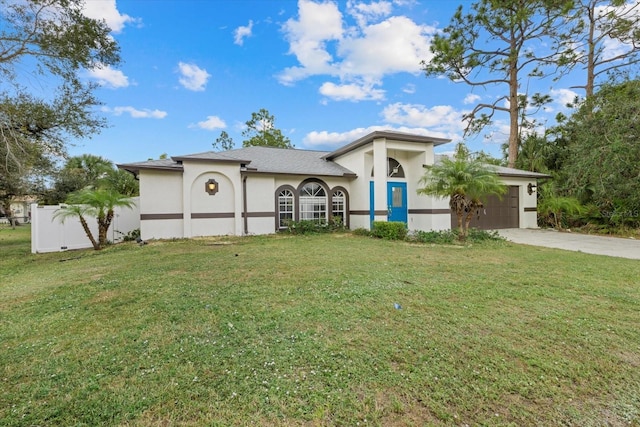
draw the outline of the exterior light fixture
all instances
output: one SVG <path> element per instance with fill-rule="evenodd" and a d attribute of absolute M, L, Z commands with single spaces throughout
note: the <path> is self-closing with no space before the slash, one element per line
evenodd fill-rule
<path fill-rule="evenodd" d="M 527 187 L 527 191 L 529 195 L 532 195 L 535 190 L 537 187 L 538 186 L 532 183 L 529 183 Z"/>
<path fill-rule="evenodd" d="M 214 195 L 218 192 L 219 186 L 219 184 L 213 179 L 209 179 L 205 184 L 205 191 L 210 195 Z"/>

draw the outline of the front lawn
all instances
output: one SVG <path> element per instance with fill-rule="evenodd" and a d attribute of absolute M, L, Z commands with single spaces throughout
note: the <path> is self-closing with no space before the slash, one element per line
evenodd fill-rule
<path fill-rule="evenodd" d="M 0 229 L 0 426 L 104 425 L 380 425 L 574 425 L 579 426 L 640 425 L 640 262 L 494 241 L 469 246 L 413 244 L 342 234 L 201 239 L 119 244 L 106 249 L 31 255 L 27 231 Z"/>

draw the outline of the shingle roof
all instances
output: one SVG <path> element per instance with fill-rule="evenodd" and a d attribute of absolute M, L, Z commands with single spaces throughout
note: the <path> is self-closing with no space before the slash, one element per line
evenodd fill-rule
<path fill-rule="evenodd" d="M 118 164 L 117 166 L 122 169 L 126 170 L 136 175 L 138 174 L 141 169 L 162 170 L 172 171 L 179 172 L 183 171 L 182 165 L 178 163 L 171 159 L 162 159 L 160 160 L 151 160 L 142 162 L 138 162 L 123 164 Z"/>
<path fill-rule="evenodd" d="M 355 177 L 355 173 L 338 164 L 323 158 L 329 152 L 256 146 L 220 152 L 212 151 L 181 156 L 175 156 L 170 160 L 157 160 L 119 165 L 117 166 L 136 174 L 142 169 L 170 169 L 182 171 L 182 163 L 191 161 L 198 162 L 232 162 L 244 167 L 247 172 L 256 173 L 287 174 L 301 175 Z"/>
<path fill-rule="evenodd" d="M 496 173 L 500 176 L 507 177 L 515 177 L 532 178 L 541 179 L 546 178 L 550 178 L 551 176 L 546 174 L 534 172 L 527 171 L 513 168 L 503 167 L 505 166 L 489 165 L 494 168 Z M 446 155 L 435 155 L 435 162 L 437 163 L 444 157 L 449 157 Z"/>
<path fill-rule="evenodd" d="M 325 160 L 323 157 L 328 153 L 324 151 L 301 150 L 297 149 L 286 149 L 256 146 L 235 150 L 225 152 L 225 155 L 239 159 L 246 159 L 251 161 L 246 166 L 249 171 L 268 173 L 325 176 L 357 176 L 354 172 L 334 162 Z"/>

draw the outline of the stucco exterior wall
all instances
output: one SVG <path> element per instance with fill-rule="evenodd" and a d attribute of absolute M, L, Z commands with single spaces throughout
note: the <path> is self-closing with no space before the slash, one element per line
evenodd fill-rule
<path fill-rule="evenodd" d="M 242 217 L 242 201 L 240 167 L 237 163 L 212 163 L 193 161 L 184 161 L 183 186 L 184 226 L 183 237 L 236 234 L 241 236 L 243 228 Z M 211 179 L 215 180 L 218 184 L 218 191 L 214 194 L 209 194 L 206 190 L 206 182 Z"/>
<path fill-rule="evenodd" d="M 141 238 L 145 240 L 183 237 L 182 180 L 182 173 L 151 170 L 140 171 L 139 179 L 140 187 L 140 222 Z"/>
<path fill-rule="evenodd" d="M 170 172 L 151 170 L 145 170 L 140 172 L 139 178 L 140 190 L 140 200 L 141 214 L 159 214 L 182 213 L 182 174 L 177 172 Z"/>
<path fill-rule="evenodd" d="M 527 187 L 529 183 L 536 185 L 537 183 L 535 179 L 531 178 L 501 177 L 501 180 L 507 185 L 519 187 L 519 228 L 538 228 L 537 219 L 537 191 L 533 191 L 532 195 L 528 194 Z"/>
<path fill-rule="evenodd" d="M 275 191 L 277 187 L 275 177 L 256 174 L 245 174 L 246 184 L 246 205 L 247 217 L 245 221 L 247 230 L 243 230 L 243 234 L 253 235 L 270 234 L 275 232 Z"/>
<path fill-rule="evenodd" d="M 368 227 L 369 221 L 369 206 L 370 202 L 369 195 L 369 182 L 371 178 L 371 171 L 373 167 L 373 152 L 371 146 L 364 146 L 350 152 L 334 160 L 337 163 L 353 172 L 357 175 L 357 179 L 349 181 L 349 189 L 350 204 L 349 209 L 352 213 L 350 216 L 350 229 Z"/>

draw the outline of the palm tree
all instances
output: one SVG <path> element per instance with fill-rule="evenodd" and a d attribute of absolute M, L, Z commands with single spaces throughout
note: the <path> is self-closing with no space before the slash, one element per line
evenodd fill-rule
<path fill-rule="evenodd" d="M 440 162 L 430 166 L 425 166 L 426 172 L 420 180 L 422 188 L 418 189 L 418 194 L 443 198 L 449 198 L 449 205 L 452 211 L 456 213 L 460 241 L 464 241 L 468 234 L 469 225 L 473 217 L 483 206 L 483 199 L 490 195 L 501 195 L 505 193 L 507 188 L 499 179 L 493 167 L 477 159 L 472 158 L 464 145 L 461 143 L 456 146 L 456 150 L 453 158 L 443 157 Z"/>
<path fill-rule="evenodd" d="M 91 242 L 95 250 L 101 250 L 107 243 L 107 232 L 113 219 L 115 207 L 124 207 L 131 208 L 134 204 L 133 200 L 119 193 L 110 190 L 100 189 L 84 189 L 79 191 L 72 193 L 67 200 L 68 205 L 61 208 L 55 212 L 54 217 L 59 218 L 64 222 L 65 219 L 71 217 L 78 217 L 84 230 Z M 89 216 L 96 217 L 98 225 L 98 240 L 95 239 L 88 225 L 87 220 Z"/>

